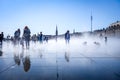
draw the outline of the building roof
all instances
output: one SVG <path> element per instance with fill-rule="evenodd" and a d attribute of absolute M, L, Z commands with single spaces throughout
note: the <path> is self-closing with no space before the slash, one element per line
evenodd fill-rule
<path fill-rule="evenodd" d="M 118 22 L 115 22 L 111 24 L 110 25 L 110 26 L 119 25 L 120 25 L 120 21 L 116 21 Z"/>

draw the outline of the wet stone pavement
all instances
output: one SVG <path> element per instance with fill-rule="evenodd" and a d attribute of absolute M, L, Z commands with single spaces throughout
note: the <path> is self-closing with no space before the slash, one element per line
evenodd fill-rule
<path fill-rule="evenodd" d="M 38 42 L 35 43 L 33 42 L 30 43 L 30 48 L 28 49 L 24 48 L 24 49 L 20 46 L 22 45 L 13 45 L 12 42 L 4 42 L 1 48 L 0 49 L 0 80 L 120 80 L 120 50 L 116 48 L 119 47 L 118 45 L 114 45 L 111 47 L 112 44 L 108 44 L 106 47 L 105 44 L 101 44 L 100 46 L 96 45 L 90 43 L 86 45 L 83 45 L 82 42 L 80 44 L 74 43 L 67 45 L 61 42 L 56 43 L 51 41 L 50 42 L 41 44 Z"/>

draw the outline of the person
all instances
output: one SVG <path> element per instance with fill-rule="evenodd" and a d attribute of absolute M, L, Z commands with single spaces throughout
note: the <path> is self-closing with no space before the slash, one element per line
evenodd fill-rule
<path fill-rule="evenodd" d="M 101 40 L 103 37 L 102 33 L 101 32 L 99 37 L 100 37 Z"/>
<path fill-rule="evenodd" d="M 100 46 L 100 43 L 95 41 L 94 44 Z"/>
<path fill-rule="evenodd" d="M 107 37 L 105 37 L 105 43 L 107 43 Z"/>
<path fill-rule="evenodd" d="M 20 29 L 19 29 L 15 31 L 14 36 L 15 40 L 18 41 L 19 41 L 20 37 Z"/>
<path fill-rule="evenodd" d="M 8 33 L 7 38 L 7 40 L 10 40 L 10 35 Z"/>
<path fill-rule="evenodd" d="M 18 31 L 18 40 L 20 40 L 20 36 L 21 32 L 19 28 L 17 31 Z"/>
<path fill-rule="evenodd" d="M 4 36 L 3 32 L 1 32 L 0 37 L 0 43 L 2 46 L 3 42 Z"/>
<path fill-rule="evenodd" d="M 43 36 L 42 32 L 40 32 L 39 39 L 40 43 L 44 42 L 43 41 Z"/>
<path fill-rule="evenodd" d="M 4 55 L 3 54 L 2 47 L 2 40 L 1 42 L 2 38 L 2 34 L 0 34 L 0 43 L 1 41 L 0 48 L 0 56 Z"/>
<path fill-rule="evenodd" d="M 20 29 L 17 29 L 14 33 L 14 44 L 16 44 L 14 45 L 19 44 L 20 36 Z"/>
<path fill-rule="evenodd" d="M 48 37 L 46 36 L 45 35 L 44 39 L 48 44 Z"/>
<path fill-rule="evenodd" d="M 35 33 L 32 37 L 32 41 L 36 43 L 37 39 L 37 37 Z"/>
<path fill-rule="evenodd" d="M 30 42 L 29 44 L 30 40 L 30 35 L 31 33 L 29 28 L 27 27 L 29 26 L 25 26 L 23 34 L 24 39 L 25 37 L 26 48 L 29 48 Z"/>
<path fill-rule="evenodd" d="M 68 29 L 67 32 L 65 34 L 65 38 L 66 44 L 68 44 L 70 40 L 70 34 Z"/>

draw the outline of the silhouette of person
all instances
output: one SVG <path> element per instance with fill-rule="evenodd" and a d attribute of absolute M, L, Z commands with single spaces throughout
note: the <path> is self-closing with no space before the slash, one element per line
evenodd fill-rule
<path fill-rule="evenodd" d="M 105 43 L 107 43 L 107 37 L 105 37 Z"/>
<path fill-rule="evenodd" d="M 25 37 L 26 48 L 29 48 L 30 42 L 29 44 L 30 40 L 30 35 L 31 33 L 29 28 L 27 27 L 29 26 L 25 26 L 23 34 L 24 39 Z"/>
<path fill-rule="evenodd" d="M 43 36 L 42 32 L 40 32 L 39 39 L 40 43 L 44 42 L 43 41 Z"/>
<path fill-rule="evenodd" d="M 14 36 L 15 40 L 19 40 L 20 38 L 20 29 L 19 29 L 15 31 Z"/>
<path fill-rule="evenodd" d="M 4 36 L 3 32 L 1 32 L 0 37 L 0 43 L 2 46 L 3 42 Z"/>
<path fill-rule="evenodd" d="M 49 37 L 45 36 L 44 40 L 48 43 L 48 38 Z"/>
<path fill-rule="evenodd" d="M 32 41 L 36 43 L 37 39 L 37 37 L 35 33 L 32 37 Z"/>
<path fill-rule="evenodd" d="M 19 44 L 20 34 L 20 29 L 17 29 L 14 33 L 14 42 L 15 44 Z"/>
<path fill-rule="evenodd" d="M 68 44 L 70 40 L 70 34 L 68 29 L 67 32 L 65 34 L 65 38 L 66 44 Z"/>
<path fill-rule="evenodd" d="M 102 33 L 101 32 L 99 37 L 100 37 L 101 40 L 103 37 Z"/>
<path fill-rule="evenodd" d="M 10 40 L 10 35 L 8 33 L 7 38 L 7 40 Z"/>
<path fill-rule="evenodd" d="M 94 44 L 100 46 L 100 43 L 95 41 Z"/>

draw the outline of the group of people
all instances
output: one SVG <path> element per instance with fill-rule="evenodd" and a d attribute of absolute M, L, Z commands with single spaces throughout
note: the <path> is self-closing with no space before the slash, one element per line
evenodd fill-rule
<path fill-rule="evenodd" d="M 24 41 L 25 39 L 26 48 L 29 48 L 30 44 L 31 32 L 29 28 L 27 27 L 29 26 L 25 26 L 23 33 L 23 35 L 20 39 L 21 30 L 20 32 L 20 29 L 16 30 L 14 34 L 14 39 L 16 43 L 16 41 L 21 42 L 19 43 L 23 46 L 21 47 L 24 47 Z M 37 40 L 41 42 L 39 43 L 43 43 L 43 41 L 44 39 L 47 43 L 48 41 L 48 37 L 45 36 L 45 38 L 43 35 L 41 31 L 39 35 L 38 33 Z"/>
<path fill-rule="evenodd" d="M 20 40 L 20 44 L 24 47 L 24 41 L 25 39 L 26 47 L 27 48 L 29 48 L 30 36 L 31 33 L 29 28 L 27 27 L 29 26 L 25 26 L 23 33 L 23 35 L 21 39 L 20 36 L 21 32 L 20 29 L 16 30 L 14 34 L 14 42 L 18 42 L 18 44 Z"/>
<path fill-rule="evenodd" d="M 20 43 L 22 46 L 23 48 L 24 46 L 24 42 L 25 40 L 26 48 L 29 48 L 30 44 L 31 32 L 29 28 L 27 27 L 29 26 L 25 26 L 24 28 L 22 37 L 20 37 L 21 33 L 21 30 L 19 28 L 14 32 L 14 36 L 13 39 L 12 39 L 15 44 L 19 43 L 18 44 Z M 37 40 L 41 42 L 39 43 L 43 43 L 43 40 L 47 42 L 48 42 L 48 37 L 43 35 L 43 34 L 41 31 L 40 34 L 37 35 Z M 65 39 L 67 45 L 70 41 L 70 33 L 68 29 L 67 32 L 65 34 Z M 1 46 L 4 38 L 4 36 L 3 31 L 2 33 L 1 31 L 0 38 L 0 42 Z"/>
<path fill-rule="evenodd" d="M 47 44 L 48 42 L 48 36 L 42 34 L 44 33 L 41 32 L 36 35 L 35 33 L 32 37 L 31 35 L 31 40 L 35 42 L 38 41 L 42 44 L 44 40 Z"/>

